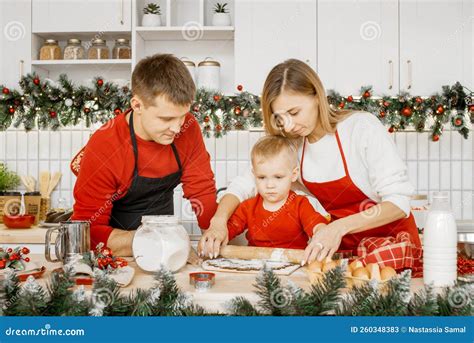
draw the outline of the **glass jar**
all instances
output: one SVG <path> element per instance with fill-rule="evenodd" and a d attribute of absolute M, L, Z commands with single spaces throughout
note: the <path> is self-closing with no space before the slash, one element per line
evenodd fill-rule
<path fill-rule="evenodd" d="M 133 255 L 138 266 L 142 269 L 149 272 L 157 272 L 162 266 L 168 270 L 174 272 L 186 265 L 190 251 L 190 241 L 189 236 L 184 227 L 179 224 L 177 217 L 165 215 L 142 216 L 142 223 L 138 229 L 134 236 L 132 245 Z"/>
<path fill-rule="evenodd" d="M 58 44 L 58 41 L 53 39 L 47 39 L 43 45 L 40 49 L 40 57 L 39 55 L 40 60 L 59 60 L 62 58 L 61 49 Z"/>
<path fill-rule="evenodd" d="M 77 39 L 69 39 L 68 42 L 67 46 L 65 47 L 63 56 L 64 60 L 71 60 L 84 59 L 85 55 L 85 50 L 83 46 L 81 44 L 81 40 Z"/>
<path fill-rule="evenodd" d="M 113 49 L 112 54 L 112 58 L 115 59 L 131 59 L 131 49 L 130 44 L 128 39 L 120 38 L 121 39 L 116 39 L 114 48 Z"/>
<path fill-rule="evenodd" d="M 457 247 L 458 259 L 458 280 L 460 281 L 474 283 L 474 228 L 469 224 L 464 225 L 460 224 L 458 227 L 458 243 Z"/>
<path fill-rule="evenodd" d="M 92 39 L 92 44 L 88 51 L 88 59 L 109 59 L 109 49 L 106 44 L 106 40 L 100 39 L 94 39 L 93 41 Z"/>

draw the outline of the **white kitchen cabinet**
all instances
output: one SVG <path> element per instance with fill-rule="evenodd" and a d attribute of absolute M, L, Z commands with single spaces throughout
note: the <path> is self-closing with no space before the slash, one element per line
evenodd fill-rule
<path fill-rule="evenodd" d="M 96 32 L 100 36 L 100 32 L 118 32 L 131 30 L 131 0 L 70 0 L 66 1 L 62 0 L 34 0 L 32 6 L 32 28 L 34 33 L 49 32 Z"/>
<path fill-rule="evenodd" d="M 358 96 L 361 86 L 373 85 L 375 93 L 393 95 L 398 93 L 398 0 L 340 1 L 318 0 L 318 72 L 326 89 L 334 89 L 344 95 L 354 94 Z"/>
<path fill-rule="evenodd" d="M 261 93 L 265 79 L 272 67 L 289 58 L 298 58 L 308 63 L 316 69 L 316 20 L 317 8 L 316 1 L 300 0 L 296 1 L 284 0 L 273 1 L 269 0 L 259 0 L 255 1 L 235 1 L 235 83 L 243 85 L 244 89 L 257 94 Z"/>
<path fill-rule="evenodd" d="M 0 26 L 2 34 L 0 36 L 0 83 L 11 88 L 17 88 L 21 75 L 31 72 L 31 0 L 24 0 L 20 1 L 10 0 L 5 0 L 0 2 Z"/>
<path fill-rule="evenodd" d="M 474 39 L 473 35 L 474 19 L 474 2 L 470 0 L 439 1 L 431 0 L 400 0 L 400 88 L 411 93 L 428 96 L 435 92 L 439 92 L 441 86 L 447 84 L 451 85 L 458 81 L 472 89 L 473 83 L 473 51 Z"/>

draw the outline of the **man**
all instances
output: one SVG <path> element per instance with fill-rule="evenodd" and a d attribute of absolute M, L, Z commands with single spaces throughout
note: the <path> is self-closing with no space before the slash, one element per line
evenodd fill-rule
<path fill-rule="evenodd" d="M 139 61 L 132 74 L 132 91 L 131 108 L 110 121 L 92 135 L 85 149 L 74 191 L 75 202 L 72 220 L 87 220 L 91 222 L 91 242 L 93 249 L 100 242 L 106 244 L 116 255 L 131 256 L 134 232 L 140 224 L 142 215 L 173 215 L 173 196 L 175 187 L 182 183 L 184 196 L 191 201 L 201 229 L 207 229 L 216 209 L 216 188 L 209 155 L 205 148 L 200 127 L 193 115 L 189 113 L 189 108 L 195 97 L 195 85 L 185 65 L 176 57 L 166 54 L 158 54 Z"/>

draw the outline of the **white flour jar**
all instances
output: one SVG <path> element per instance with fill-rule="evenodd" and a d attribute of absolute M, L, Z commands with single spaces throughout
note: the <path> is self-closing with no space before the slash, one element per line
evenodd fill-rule
<path fill-rule="evenodd" d="M 198 86 L 199 88 L 203 87 L 209 89 L 220 90 L 220 63 L 212 60 L 209 57 L 202 61 L 198 65 Z"/>
<path fill-rule="evenodd" d="M 159 270 L 162 266 L 173 272 L 177 271 L 187 263 L 190 251 L 190 241 L 189 236 L 184 227 L 179 224 L 177 217 L 166 215 L 161 216 L 143 216 L 141 225 L 135 234 L 132 245 L 133 255 L 138 266 L 145 271 L 152 272 Z"/>

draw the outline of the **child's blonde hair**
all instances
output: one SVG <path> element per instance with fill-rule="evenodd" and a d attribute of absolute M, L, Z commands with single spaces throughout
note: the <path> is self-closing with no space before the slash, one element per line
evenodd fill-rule
<path fill-rule="evenodd" d="M 251 156 L 252 164 L 256 163 L 257 159 L 264 159 L 276 156 L 282 152 L 286 152 L 290 161 L 292 166 L 296 167 L 298 162 L 297 155 L 297 142 L 293 139 L 288 138 L 281 136 L 271 135 L 267 135 L 262 137 L 256 142 L 251 151 Z"/>

